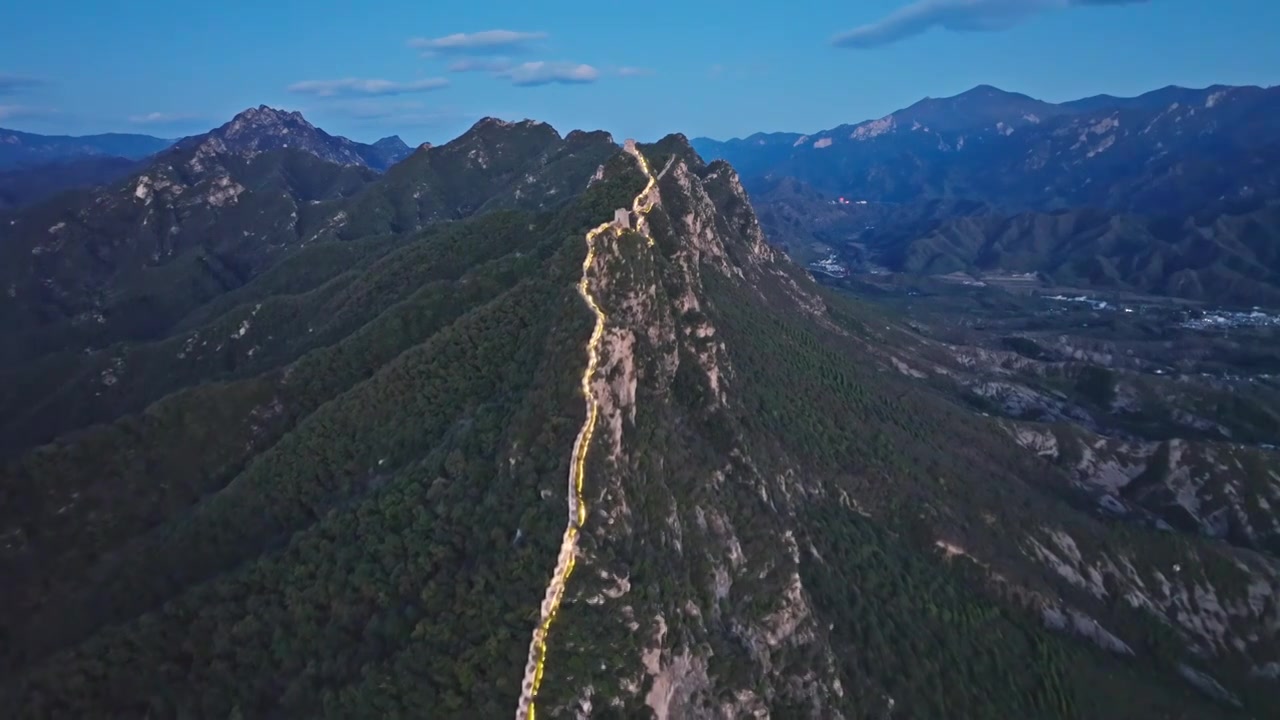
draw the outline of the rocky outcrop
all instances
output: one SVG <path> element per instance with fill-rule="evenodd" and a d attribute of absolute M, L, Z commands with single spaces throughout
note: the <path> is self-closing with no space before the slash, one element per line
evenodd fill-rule
<path fill-rule="evenodd" d="M 215 147 L 218 152 L 228 152 L 247 157 L 275 150 L 291 149 L 306 152 L 326 161 L 341 165 L 356 165 L 382 171 L 409 155 L 412 150 L 397 137 L 384 138 L 372 146 L 356 142 L 344 137 L 331 135 L 308 122 L 300 112 L 279 110 L 262 105 L 242 111 L 229 122 L 204 135 L 186 140 L 178 146 Z"/>
<path fill-rule="evenodd" d="M 1159 528 L 1184 530 L 1276 556 L 1280 555 L 1280 519 L 1272 509 L 1280 503 L 1280 478 L 1272 471 L 1258 471 L 1280 464 L 1276 451 L 1235 444 L 1175 439 L 1163 442 L 1143 441 L 1101 436 L 1082 430 L 1027 424 L 1010 424 L 1005 427 L 1019 444 L 1066 471 L 1077 486 L 1093 495 L 1099 506 L 1114 515 L 1144 518 Z"/>
<path fill-rule="evenodd" d="M 602 233 L 587 277 L 608 321 L 600 347 L 600 366 L 590 386 L 599 403 L 598 431 L 586 491 L 590 513 L 583 529 L 580 564 L 588 568 L 570 584 L 559 637 L 606 646 L 632 646 L 628 638 L 644 638 L 625 663 L 566 678 L 564 667 L 549 666 L 545 708 L 581 712 L 584 688 L 592 688 L 591 707 L 606 703 L 602 688 L 614 682 L 619 690 L 608 702 L 621 707 L 646 707 L 659 718 L 698 717 L 721 718 L 764 717 L 779 700 L 807 707 L 815 717 L 840 717 L 831 704 L 842 692 L 832 656 L 807 597 L 799 572 L 799 546 L 786 518 L 792 513 L 786 489 L 758 473 L 751 457 L 709 462 L 709 458 L 649 455 L 647 436 L 658 429 L 709 422 L 731 428 L 735 372 L 711 315 L 709 275 L 737 280 L 775 274 L 778 257 L 764 242 L 738 182 L 724 168 L 708 170 L 687 158 L 627 143 L 635 165 L 647 166 L 655 181 L 636 198 L 626 231 Z M 729 510 L 745 490 L 777 510 L 776 524 L 763 527 L 755 517 Z M 785 661 L 798 652 L 826 660 L 799 673 Z M 663 567 L 662 576 L 636 576 L 636 548 L 643 546 L 644 567 Z M 741 217 L 726 215 L 721 206 L 728 201 L 741 203 Z M 750 526 L 754 551 L 741 540 L 742 526 Z M 742 668 L 743 676 L 725 677 L 724 663 Z M 592 608 L 590 627 L 578 627 L 587 606 Z M 756 547 L 762 532 L 773 540 Z M 678 436 L 663 441 L 683 448 Z"/>
<path fill-rule="evenodd" d="M 1116 550 L 1109 552 L 1082 548 L 1073 536 L 1061 530 L 1046 529 L 1043 536 L 1028 539 L 1028 553 L 1069 585 L 1083 591 L 1103 604 L 1118 600 L 1178 629 L 1199 656 L 1231 655 L 1244 657 L 1265 656 L 1280 636 L 1280 607 L 1273 600 L 1280 587 L 1280 569 L 1274 561 L 1256 556 L 1213 548 L 1184 548 L 1167 567 L 1143 566 L 1136 557 Z M 1087 623 L 1072 622 L 1078 633 Z M 1084 627 L 1096 640 L 1100 633 Z"/>

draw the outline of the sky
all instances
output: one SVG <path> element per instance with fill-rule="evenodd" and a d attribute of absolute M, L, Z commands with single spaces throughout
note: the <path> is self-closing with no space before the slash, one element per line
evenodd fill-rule
<path fill-rule="evenodd" d="M 646 0 L 638 3 L 547 0 L 383 0 L 377 3 L 281 0 L 194 2 L 187 0 L 10 0 L 0 29 L 0 127 L 50 134 L 135 132 L 172 138 L 204 131 L 259 103 L 301 112 L 318 127 L 365 142 L 396 133 L 411 144 L 448 141 L 482 117 L 544 120 L 560 130 L 599 129 L 648 142 L 671 132 L 725 138 L 765 131 L 810 132 L 882 116 L 925 97 L 946 97 L 983 83 L 1055 102 L 1102 93 L 1129 96 L 1168 85 L 1280 84 L 1280 2 L 1269 0 L 819 0 L 780 3 L 761 0 Z"/>

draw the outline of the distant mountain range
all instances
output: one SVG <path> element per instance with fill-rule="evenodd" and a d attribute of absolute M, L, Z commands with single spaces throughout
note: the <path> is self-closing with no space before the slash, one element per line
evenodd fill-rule
<path fill-rule="evenodd" d="M 0 128 L 0 170 L 24 166 L 35 166 L 57 161 L 64 161 L 83 158 L 89 156 L 104 156 L 139 160 L 160 151 L 174 144 L 176 140 L 159 138 L 146 135 L 112 133 L 77 137 L 67 136 L 47 136 Z"/>
<path fill-rule="evenodd" d="M 245 155 L 292 146 L 334 164 L 363 166 L 381 172 L 408 156 L 413 151 L 399 136 L 389 136 L 371 144 L 360 143 L 316 129 L 298 113 L 282 113 L 263 106 L 246 111 L 211 133 L 174 140 L 132 134 L 107 134 L 78 137 L 50 136 L 0 129 L 0 211 L 26 205 L 69 189 L 91 187 L 114 181 L 143 166 L 142 161 L 175 145 L 186 147 L 199 144 L 214 133 L 234 151 Z"/>
<path fill-rule="evenodd" d="M 796 177 L 822 191 L 862 199 L 902 203 L 927 198 L 962 198 L 1014 209 L 1052 209 L 1085 205 L 1153 213 L 1194 211 L 1227 200 L 1280 193 L 1280 88 L 1214 86 L 1200 91 L 1169 87 L 1127 100 L 1102 96 L 1056 105 L 982 85 L 953 98 L 925 100 L 882 118 L 812 134 L 776 133 L 720 142 L 703 138 L 692 141 L 700 153 L 730 161 L 748 178 L 773 175 Z"/>
<path fill-rule="evenodd" d="M 701 153 L 727 160 L 739 168 L 768 229 L 792 247 L 817 243 L 839 250 L 852 244 L 885 249 L 881 262 L 898 270 L 1039 270 L 1070 280 L 1232 303 L 1280 302 L 1280 270 L 1274 265 L 1280 240 L 1280 215 L 1272 206 L 1280 200 L 1280 88 L 1214 86 L 1206 89 L 1166 88 L 1132 98 L 1097 96 L 1056 105 L 982 85 L 956 97 L 925 100 L 883 118 L 812 134 L 770 133 L 722 142 L 702 138 L 692 141 Z M 896 222 L 861 222 L 865 207 L 846 211 L 846 223 L 815 220 L 832 211 L 818 206 L 840 197 L 895 207 Z M 770 225 L 775 202 L 787 207 L 788 226 Z M 971 223 L 951 214 L 958 206 L 987 219 Z M 800 184 L 778 184 L 786 177 Z"/>

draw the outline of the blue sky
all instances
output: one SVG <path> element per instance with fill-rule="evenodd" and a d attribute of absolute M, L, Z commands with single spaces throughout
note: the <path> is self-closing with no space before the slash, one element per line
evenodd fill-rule
<path fill-rule="evenodd" d="M 1198 87 L 1215 84 L 1280 84 L 1280 2 L 1269 0 L 822 0 L 780 3 L 757 0 L 646 0 L 641 3 L 479 0 L 385 0 L 379 3 L 279 0 L 85 2 L 81 0 L 13 0 L 5 9 L 0 56 L 0 126 L 45 133 L 134 132 L 173 136 L 203 131 L 258 103 L 302 111 L 316 125 L 366 142 L 395 132 L 411 143 L 448 140 L 485 115 L 546 120 L 561 130 L 596 128 L 649 141 L 669 132 L 725 137 L 775 130 L 808 132 L 880 116 L 927 96 L 948 96 L 983 82 L 1054 101 L 1101 93 L 1131 95 L 1170 84 Z"/>

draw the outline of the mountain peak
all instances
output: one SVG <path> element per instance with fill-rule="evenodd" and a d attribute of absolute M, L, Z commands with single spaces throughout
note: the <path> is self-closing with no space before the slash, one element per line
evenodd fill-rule
<path fill-rule="evenodd" d="M 280 137 L 291 134 L 322 135 L 327 138 L 327 134 L 316 128 L 305 119 L 300 112 L 280 110 L 265 105 L 261 105 L 256 108 L 251 107 L 239 113 L 229 122 L 209 133 L 233 145 L 242 144 L 257 145 L 263 137 Z"/>
<path fill-rule="evenodd" d="M 339 165 L 362 165 L 378 169 L 386 169 L 378 163 L 369 161 L 363 156 L 373 148 L 338 136 L 332 136 L 308 122 L 300 112 L 282 110 L 263 105 L 241 111 L 228 122 L 203 135 L 194 136 L 179 143 L 178 148 L 202 147 L 208 151 L 233 154 L 249 157 L 262 153 L 279 150 L 298 150 Z M 390 156 L 407 153 L 382 153 Z"/>
<path fill-rule="evenodd" d="M 932 104 L 949 104 L 962 103 L 969 104 L 977 102 L 994 103 L 1020 103 L 1047 104 L 1022 93 L 1007 91 L 989 84 L 980 84 L 956 95 L 942 98 L 927 98 L 920 101 L 915 105 Z"/>
<path fill-rule="evenodd" d="M 1004 98 L 1013 98 L 1031 100 L 1035 99 L 1023 93 L 1005 90 L 1001 88 L 988 84 L 980 84 L 951 98 L 943 98 L 947 99 L 970 98 L 991 98 L 995 97 Z"/>
<path fill-rule="evenodd" d="M 409 146 L 397 135 L 391 135 L 378 140 L 371 146 L 376 148 L 401 149 L 408 150 Z"/>
<path fill-rule="evenodd" d="M 1017 94 L 1008 92 L 989 84 L 980 84 L 960 94 L 959 96 L 982 95 L 989 95 L 1006 94 L 1010 95 Z"/>
<path fill-rule="evenodd" d="M 542 135 L 547 135 L 545 139 L 558 141 L 562 139 L 559 133 L 551 126 L 544 122 L 526 119 L 515 122 L 504 120 L 496 117 L 486 116 L 478 121 L 457 140 L 464 141 L 494 142 L 503 139 L 513 137 L 538 137 Z"/>
<path fill-rule="evenodd" d="M 694 171 L 700 173 L 707 166 L 703 160 L 694 148 L 688 138 L 683 133 L 673 133 L 667 135 L 652 145 L 646 152 L 656 155 L 673 155 L 682 160 Z"/>
<path fill-rule="evenodd" d="M 210 139 L 221 141 L 218 150 L 249 156 L 268 151 L 292 149 L 309 153 L 323 160 L 341 165 L 361 165 L 382 171 L 411 154 L 412 150 L 399 136 L 384 137 L 373 145 L 358 143 L 344 137 L 332 135 L 312 125 L 299 111 L 290 111 L 259 105 L 240 112 L 229 122 L 204 135 L 191 139 L 193 144 L 203 143 Z"/>
<path fill-rule="evenodd" d="M 239 128 L 251 126 L 267 126 L 294 123 L 310 128 L 315 128 L 303 116 L 299 111 L 289 111 L 278 109 L 265 105 L 260 105 L 255 108 L 251 107 L 237 114 L 232 120 L 230 125 Z"/>
<path fill-rule="evenodd" d="M 599 142 L 605 142 L 611 144 L 617 144 L 611 134 L 603 130 L 587 131 L 576 129 L 569 132 L 564 139 L 566 143 L 574 146 Z"/>
<path fill-rule="evenodd" d="M 654 144 L 655 147 L 664 147 L 670 152 L 678 152 L 681 154 L 692 154 L 696 155 L 696 151 L 688 137 L 682 133 L 671 133 L 663 137 Z M 633 142 L 629 138 L 627 142 Z"/>
<path fill-rule="evenodd" d="M 527 118 L 517 121 L 510 121 L 492 116 L 485 116 L 476 122 L 470 129 L 472 131 L 488 128 L 509 128 L 550 126 L 545 122 Z"/>
<path fill-rule="evenodd" d="M 491 129 L 507 129 L 514 128 L 521 124 L 493 116 L 485 116 L 476 122 L 465 134 Z"/>
<path fill-rule="evenodd" d="M 942 132 L 956 132 L 995 127 L 1002 123 L 1006 129 L 1039 122 L 1044 118 L 1063 112 L 1059 107 L 1022 94 L 1003 90 L 991 85 L 981 84 L 955 96 L 944 98 L 926 98 L 892 115 L 899 126 L 912 127 L 918 126 Z"/>
<path fill-rule="evenodd" d="M 381 138 L 371 145 L 362 145 L 356 144 L 356 152 L 369 167 L 380 171 L 384 171 L 412 154 L 414 149 L 409 146 L 397 135 Z"/>

